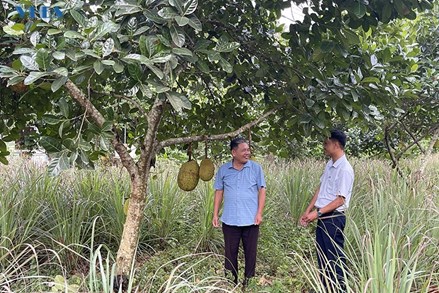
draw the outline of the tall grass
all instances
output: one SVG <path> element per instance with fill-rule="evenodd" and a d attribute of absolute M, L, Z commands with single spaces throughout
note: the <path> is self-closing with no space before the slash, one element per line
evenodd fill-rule
<path fill-rule="evenodd" d="M 0 166 L 0 287 L 15 292 L 40 292 L 62 287 L 65 292 L 110 292 L 115 272 L 114 260 L 124 223 L 123 203 L 129 196 L 130 186 L 129 177 L 123 169 L 117 168 L 98 169 L 94 171 L 68 171 L 57 177 L 48 176 L 44 170 L 17 160 L 9 166 Z M 439 216 L 438 203 L 439 159 L 431 160 L 423 179 L 415 185 L 400 178 L 384 161 L 352 160 L 356 176 L 353 196 L 347 215 L 348 223 L 345 231 L 348 266 L 346 273 L 347 284 L 350 292 L 423 292 L 439 284 L 439 242 Z M 161 161 L 150 180 L 144 219 L 142 224 L 138 250 L 138 262 L 134 264 L 130 281 L 130 291 L 171 292 L 227 292 L 238 290 L 223 278 L 222 237 L 220 230 L 212 228 L 213 192 L 212 182 L 201 182 L 193 192 L 182 192 L 176 185 L 177 168 L 168 162 Z M 267 183 L 267 198 L 258 251 L 257 274 L 260 279 L 253 283 L 252 292 L 298 292 L 312 288 L 321 289 L 313 241 L 314 225 L 304 228 L 297 227 L 297 220 L 309 202 L 323 170 L 325 161 L 290 161 L 263 162 Z M 416 161 L 406 161 L 404 170 L 416 170 Z"/>

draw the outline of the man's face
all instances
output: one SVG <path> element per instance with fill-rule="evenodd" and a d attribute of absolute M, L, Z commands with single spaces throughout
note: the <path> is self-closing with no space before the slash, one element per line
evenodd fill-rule
<path fill-rule="evenodd" d="M 246 143 L 240 143 L 237 148 L 233 149 L 232 150 L 232 155 L 234 159 L 235 160 L 240 163 L 245 164 L 250 158 L 250 156 L 251 154 L 249 145 Z"/>
<path fill-rule="evenodd" d="M 330 156 L 335 153 L 336 150 L 338 146 L 337 144 L 338 142 L 334 140 L 332 140 L 328 138 L 328 139 L 325 140 L 323 144 L 324 150 L 324 154 L 328 156 Z"/>

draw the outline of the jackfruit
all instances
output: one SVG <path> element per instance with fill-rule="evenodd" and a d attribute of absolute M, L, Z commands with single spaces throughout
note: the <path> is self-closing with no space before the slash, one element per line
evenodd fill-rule
<path fill-rule="evenodd" d="M 189 191 L 193 190 L 197 186 L 199 179 L 199 166 L 198 164 L 194 159 L 183 164 L 180 169 L 178 174 L 177 181 L 178 185 L 181 189 L 185 191 Z"/>
<path fill-rule="evenodd" d="M 200 164 L 199 175 L 200 179 L 204 181 L 207 181 L 211 180 L 214 175 L 214 172 L 215 168 L 213 163 L 211 159 L 206 158 L 202 160 Z"/>

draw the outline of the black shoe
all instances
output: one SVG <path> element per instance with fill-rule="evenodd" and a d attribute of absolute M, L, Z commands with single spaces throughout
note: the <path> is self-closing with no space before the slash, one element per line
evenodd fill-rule
<path fill-rule="evenodd" d="M 238 276 L 233 273 L 232 271 L 226 270 L 225 271 L 225 278 L 229 280 L 234 281 L 232 282 L 236 285 L 234 286 L 238 285 Z"/>

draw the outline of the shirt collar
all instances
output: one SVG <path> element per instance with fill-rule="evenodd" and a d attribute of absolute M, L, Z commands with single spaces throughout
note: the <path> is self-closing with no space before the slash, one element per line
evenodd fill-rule
<path fill-rule="evenodd" d="M 234 170 L 233 163 L 233 158 L 232 161 L 231 161 L 227 163 L 227 167 L 228 169 L 232 169 L 233 168 Z M 250 160 L 248 160 L 243 166 L 243 168 L 250 168 Z"/>
<path fill-rule="evenodd" d="M 346 158 L 345 154 L 342 156 L 334 162 L 332 163 L 332 167 L 337 168 L 342 162 L 346 160 Z"/>

